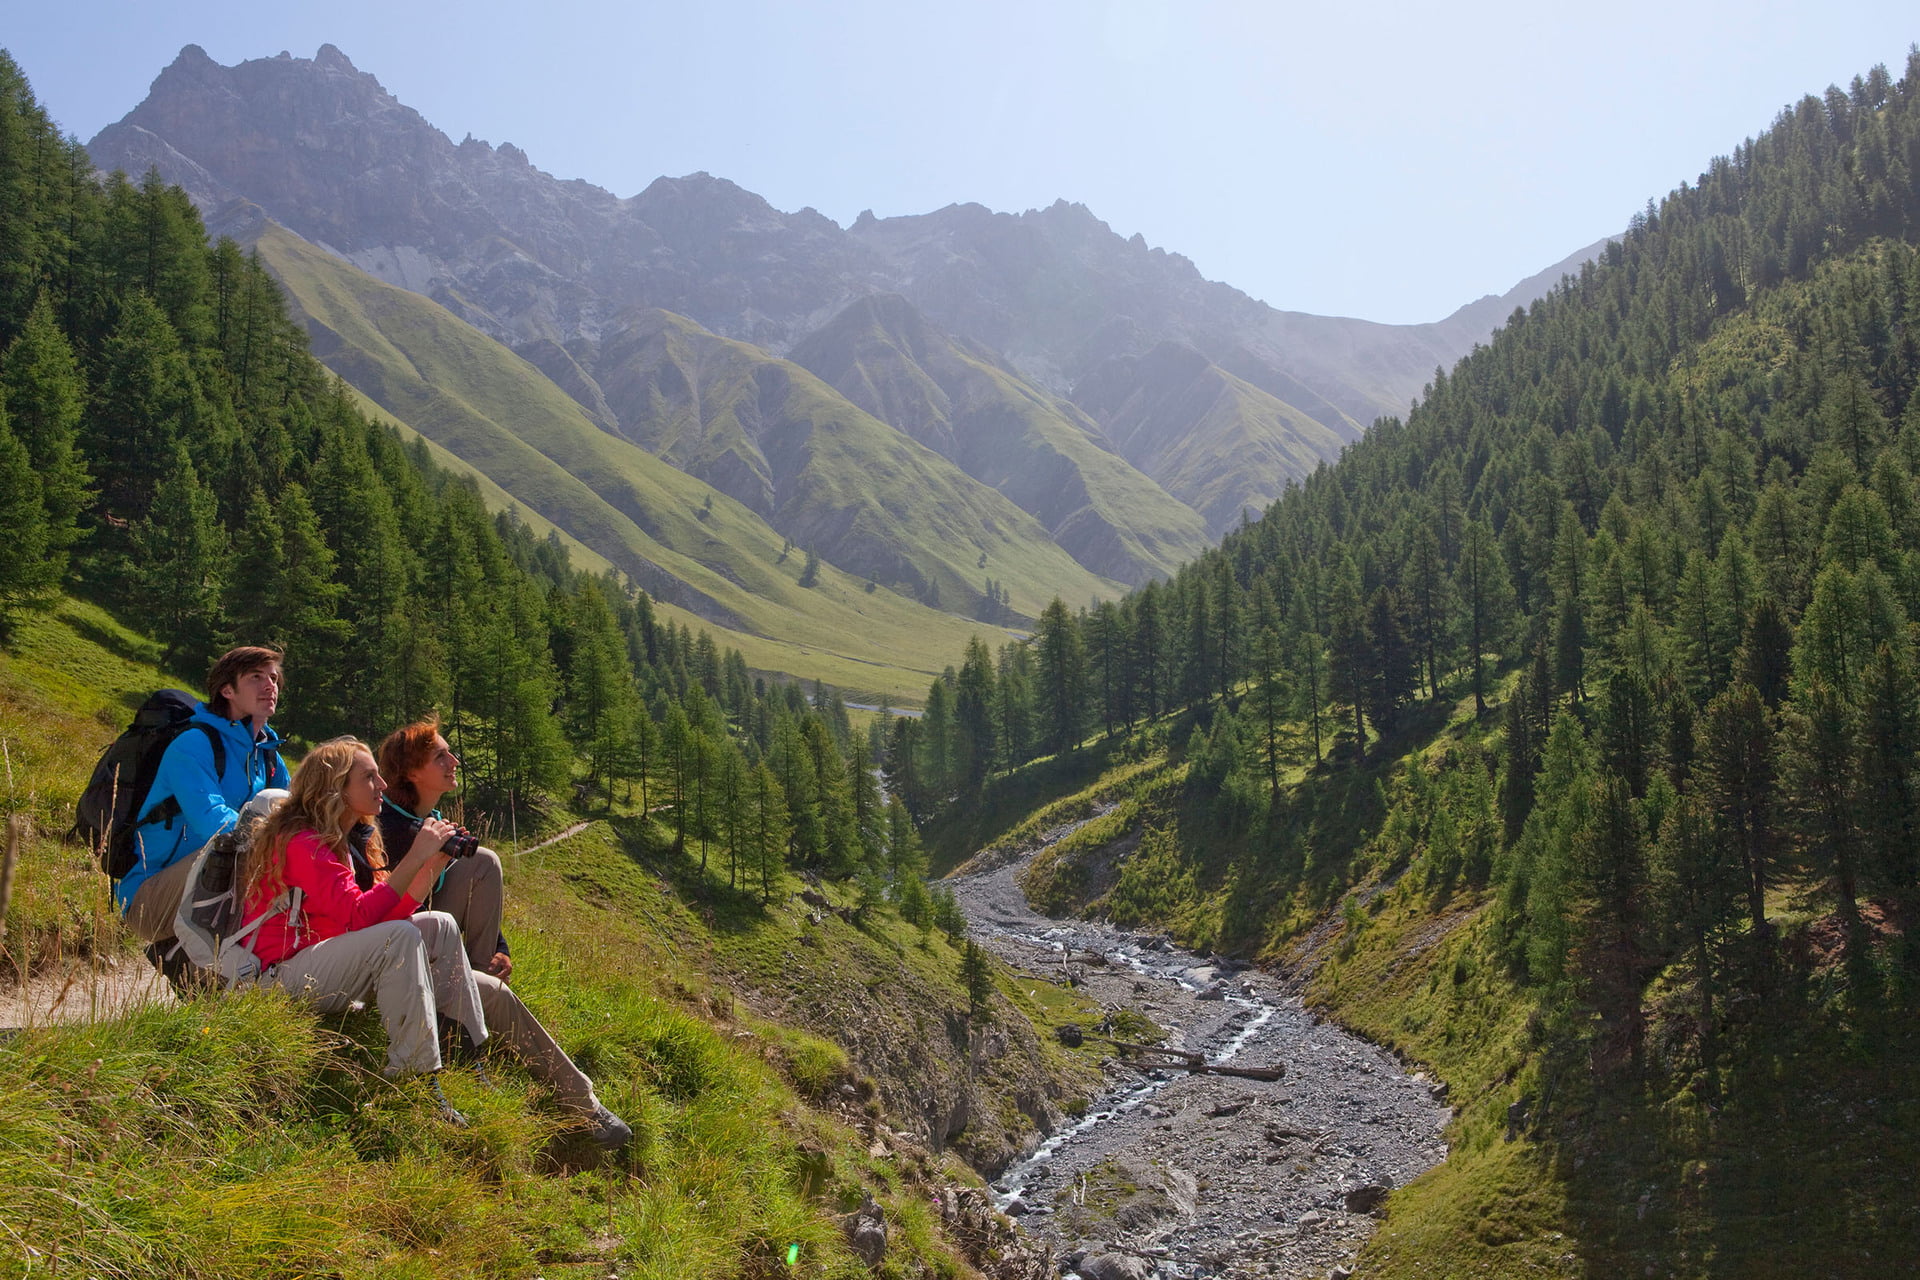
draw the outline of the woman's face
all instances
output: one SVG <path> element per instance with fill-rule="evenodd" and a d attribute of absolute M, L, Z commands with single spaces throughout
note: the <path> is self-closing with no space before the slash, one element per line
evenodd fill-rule
<path fill-rule="evenodd" d="M 459 762 L 443 736 L 436 734 L 433 740 L 434 752 L 426 761 L 411 772 L 408 779 L 419 795 L 444 795 L 455 788 Z"/>
<path fill-rule="evenodd" d="M 355 751 L 344 789 L 344 799 L 349 810 L 364 820 L 372 821 L 379 812 L 386 785 L 371 754 L 365 750 Z"/>

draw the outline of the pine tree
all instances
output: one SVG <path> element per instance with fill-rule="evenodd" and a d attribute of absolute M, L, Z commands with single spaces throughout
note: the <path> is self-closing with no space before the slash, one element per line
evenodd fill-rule
<path fill-rule="evenodd" d="M 1575 961 L 1581 972 L 1587 1000 L 1599 1016 L 1616 1053 L 1622 1053 L 1639 1069 L 1646 1025 L 1641 990 L 1653 967 L 1649 962 L 1648 873 L 1644 834 L 1639 809 L 1624 779 L 1603 775 L 1592 784 L 1591 821 L 1578 841 L 1577 856 L 1585 897 L 1592 901 L 1591 915 L 1582 928 Z"/>
<path fill-rule="evenodd" d="M 211 659 L 227 552 L 226 536 L 218 521 L 216 499 L 200 480 L 183 443 L 175 442 L 170 468 L 156 490 L 150 515 L 135 523 L 131 531 L 131 556 L 135 568 L 131 595 L 147 626 L 164 647 L 164 664 L 173 669 L 192 668 Z"/>
<path fill-rule="evenodd" d="M 1047 607 L 1040 619 L 1035 644 L 1038 661 L 1037 700 L 1041 735 L 1047 749 L 1058 755 L 1078 745 L 1084 720 L 1086 674 L 1084 651 L 1078 627 L 1064 604 L 1056 597 Z"/>
<path fill-rule="evenodd" d="M 1397 591 L 1384 586 L 1375 590 L 1368 604 L 1366 627 L 1367 648 L 1372 664 L 1367 686 L 1368 716 L 1379 726 L 1391 726 L 1397 718 L 1398 711 L 1416 690 L 1417 664 L 1402 623 L 1402 603 Z"/>
<path fill-rule="evenodd" d="M 1853 712 L 1829 685 L 1815 677 L 1803 691 L 1797 705 L 1784 717 L 1781 735 L 1779 773 L 1786 782 L 1783 797 L 1790 807 L 1792 825 L 1800 839 L 1801 863 L 1830 883 L 1852 947 L 1858 931 L 1859 835 L 1854 819 L 1859 763 Z"/>
<path fill-rule="evenodd" d="M 1486 658 L 1491 651 L 1497 663 L 1502 653 L 1514 606 L 1513 591 L 1507 568 L 1490 529 L 1482 521 L 1474 520 L 1467 525 L 1455 581 L 1461 599 L 1470 656 L 1476 715 L 1485 715 L 1489 683 Z"/>
<path fill-rule="evenodd" d="M 968 793 L 976 791 L 984 782 L 997 755 L 993 719 L 993 705 L 996 681 L 992 656 L 984 642 L 976 636 L 969 639 L 954 687 L 953 722 L 953 768 L 959 786 Z"/>
<path fill-rule="evenodd" d="M 1133 598 L 1132 660 L 1130 666 L 1137 679 L 1136 700 L 1147 718 L 1157 717 L 1163 708 L 1166 688 L 1162 673 L 1165 657 L 1165 641 L 1161 609 L 1162 593 L 1158 582 L 1148 582 Z"/>
<path fill-rule="evenodd" d="M 64 578 L 67 553 L 82 537 L 81 516 L 91 496 L 89 473 L 76 445 L 86 392 L 72 349 L 55 321 L 49 299 L 43 294 L 33 307 L 20 334 L 0 359 L 0 396 L 14 436 L 23 445 L 40 488 L 45 519 L 46 553 L 53 574 Z"/>
<path fill-rule="evenodd" d="M 1439 698 L 1442 665 L 1450 659 L 1453 640 L 1455 600 L 1438 539 L 1431 524 L 1424 522 L 1415 526 L 1408 549 L 1407 582 L 1413 639 L 1422 662 L 1429 697 Z"/>
<path fill-rule="evenodd" d="M 129 522 L 145 517 L 173 456 L 173 444 L 190 439 L 196 425 L 198 395 L 187 358 L 165 316 L 144 293 L 133 293 L 124 299 L 119 320 L 99 357 L 102 368 L 98 390 L 82 424 L 81 443 L 99 484 L 97 501 L 104 512 Z"/>
<path fill-rule="evenodd" d="M 589 578 L 582 581 L 570 601 L 574 626 L 573 645 L 566 673 L 569 718 L 576 743 L 585 749 L 588 759 L 588 787 L 599 792 L 604 805 L 611 807 L 614 797 L 615 772 L 621 760 L 631 758 L 629 739 L 639 703 L 624 645 L 598 584 Z M 684 815 L 684 783 L 679 798 Z"/>
<path fill-rule="evenodd" d="M 1366 749 L 1365 713 L 1372 691 L 1375 665 L 1367 631 L 1366 618 L 1351 571 L 1338 575 L 1329 596 L 1328 611 L 1331 628 L 1329 650 L 1329 690 L 1331 697 L 1349 707 L 1355 734 L 1355 758 L 1364 756 Z"/>
<path fill-rule="evenodd" d="M 965 942 L 960 964 L 960 977 L 967 996 L 969 1021 L 976 1024 L 991 1021 L 994 989 L 991 967 L 986 955 L 972 939 Z"/>
<path fill-rule="evenodd" d="M 1743 878 L 1741 869 L 1727 843 L 1716 834 L 1712 817 L 1698 798 L 1682 795 L 1669 811 L 1654 852 L 1654 900 L 1661 905 L 1664 919 L 1685 938 L 1685 950 L 1692 967 L 1699 1008 L 1697 1023 L 1702 1097 L 1713 1103 L 1719 1099 L 1716 999 L 1721 986 L 1724 942 L 1739 920 Z"/>
<path fill-rule="evenodd" d="M 11 433 L 4 412 L 0 410 L 0 543 L 8 553 L 0 558 L 0 639 L 8 635 L 18 608 L 44 600 L 58 581 L 57 569 L 50 554 L 46 518 L 39 481 L 27 450 Z M 0 74 L 6 65 L 0 62 Z"/>
<path fill-rule="evenodd" d="M 770 904 L 779 882 L 784 857 L 791 838 L 786 798 L 771 768 L 764 761 L 754 765 L 752 773 L 752 800 L 753 844 L 757 859 L 756 873 L 760 884 L 763 906 Z"/>
<path fill-rule="evenodd" d="M 1859 704 L 1859 780 L 1857 809 L 1864 839 L 1864 855 L 1877 885 L 1904 900 L 1920 885 L 1920 754 L 1920 696 L 1909 657 L 1884 643 L 1877 648 L 1864 673 Z"/>
<path fill-rule="evenodd" d="M 1766 891 L 1773 882 L 1778 856 L 1777 797 L 1773 732 L 1757 690 L 1744 683 L 1732 686 L 1709 703 L 1700 724 L 1696 772 L 1699 794 L 1708 808 L 1718 837 L 1725 841 L 1744 872 L 1748 914 L 1755 939 L 1771 937 L 1766 915 Z"/>

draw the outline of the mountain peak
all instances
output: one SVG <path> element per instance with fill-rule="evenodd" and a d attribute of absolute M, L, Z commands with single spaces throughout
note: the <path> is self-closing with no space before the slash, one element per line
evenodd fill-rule
<path fill-rule="evenodd" d="M 352 74 L 358 74 L 358 70 L 346 55 L 336 46 L 330 43 L 323 43 L 315 55 L 314 64 L 321 69 L 337 70 Z"/>

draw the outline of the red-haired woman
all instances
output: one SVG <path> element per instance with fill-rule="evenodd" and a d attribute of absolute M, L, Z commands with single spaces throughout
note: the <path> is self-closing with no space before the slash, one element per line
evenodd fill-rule
<path fill-rule="evenodd" d="M 298 911 L 271 916 L 254 933 L 253 950 L 265 969 L 259 981 L 303 996 L 325 1013 L 344 1011 L 351 1002 L 372 996 L 390 1039 L 385 1073 L 391 1077 L 441 1069 L 439 1016 L 461 1025 L 476 1046 L 487 1039 L 490 1026 L 534 1076 L 553 1090 L 561 1106 L 586 1120 L 593 1140 L 610 1150 L 626 1146 L 632 1132 L 595 1097 L 593 1086 L 510 989 L 493 976 L 472 972 L 454 920 L 443 912 L 416 912 L 421 900 L 450 859 L 442 847 L 455 829 L 450 823 L 428 818 L 385 879 L 362 893 L 349 866 L 349 847 L 363 826 L 368 848 L 380 859 L 379 831 L 371 826 L 386 787 L 368 747 L 354 738 L 339 738 L 313 748 L 293 776 L 289 796 L 258 827 L 238 872 L 247 890 L 245 924 L 267 914 L 283 890 L 299 889 L 302 897 Z M 462 1120 L 449 1106 L 448 1119 Z"/>
<path fill-rule="evenodd" d="M 437 804 L 456 786 L 459 760 L 440 731 L 437 714 L 395 730 L 381 744 L 377 755 L 380 771 L 388 785 L 377 822 L 386 849 L 406 848 L 426 821 L 442 819 Z M 471 968 L 506 981 L 511 977 L 512 961 L 501 927 L 504 897 L 501 861 L 495 851 L 482 846 L 455 860 L 433 886 L 421 908 L 447 912 L 458 922 Z M 356 883 L 368 890 L 377 871 L 370 860 L 356 860 Z"/>

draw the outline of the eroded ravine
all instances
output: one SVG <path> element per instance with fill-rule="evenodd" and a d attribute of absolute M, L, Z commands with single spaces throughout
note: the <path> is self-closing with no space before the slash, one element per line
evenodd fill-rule
<path fill-rule="evenodd" d="M 1384 1188 L 1401 1185 L 1446 1157 L 1441 1131 L 1449 1115 L 1422 1076 L 1408 1074 L 1389 1053 L 1312 1015 L 1273 975 L 1214 962 L 1173 947 L 1165 940 L 1085 920 L 1044 918 L 1029 907 L 1015 880 L 1026 859 L 950 880 L 976 940 L 1033 982 L 1073 979 L 1107 1009 L 1135 1008 L 1168 1031 L 1168 1045 L 1203 1054 L 1208 1063 L 1286 1069 L 1279 1082 L 1111 1065 L 1107 1094 L 995 1182 L 1002 1204 L 1069 1261 L 1111 1255 L 1134 1274 L 1181 1280 L 1199 1277 L 1318 1277 L 1350 1259 L 1377 1223 L 1367 1212 Z"/>

